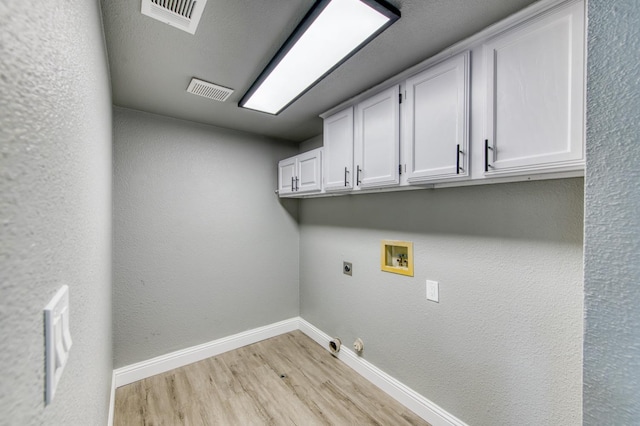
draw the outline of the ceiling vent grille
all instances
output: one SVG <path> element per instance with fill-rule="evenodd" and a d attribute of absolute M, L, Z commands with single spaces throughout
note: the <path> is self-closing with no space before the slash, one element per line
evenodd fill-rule
<path fill-rule="evenodd" d="M 187 92 L 200 96 L 222 102 L 226 101 L 235 90 L 204 81 L 194 78 L 193 77 L 187 89 Z"/>
<path fill-rule="evenodd" d="M 187 32 L 194 35 L 207 0 L 142 0 L 141 12 L 143 14 Z"/>

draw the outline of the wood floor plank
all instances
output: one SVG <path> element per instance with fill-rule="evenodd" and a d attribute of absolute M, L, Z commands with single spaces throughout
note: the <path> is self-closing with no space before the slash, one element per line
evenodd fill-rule
<path fill-rule="evenodd" d="M 114 426 L 145 426 L 274 425 L 428 425 L 425 421 L 356 373 L 300 331 L 294 331 L 121 387 L 116 390 Z"/>

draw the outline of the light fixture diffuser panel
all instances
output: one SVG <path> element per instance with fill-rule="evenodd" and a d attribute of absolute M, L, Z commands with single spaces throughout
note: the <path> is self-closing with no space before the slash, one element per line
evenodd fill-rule
<path fill-rule="evenodd" d="M 400 13 L 384 2 L 373 0 L 325 0 L 317 3 L 306 16 L 239 103 L 241 107 L 252 109 L 272 114 L 278 114 L 368 42 L 399 18 Z"/>

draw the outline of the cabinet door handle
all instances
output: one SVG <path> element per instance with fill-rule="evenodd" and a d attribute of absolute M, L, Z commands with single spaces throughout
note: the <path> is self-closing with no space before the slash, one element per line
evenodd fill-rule
<path fill-rule="evenodd" d="M 297 176 L 295 179 L 296 189 L 294 190 L 299 191 L 299 179 Z"/>
<path fill-rule="evenodd" d="M 291 180 L 291 192 L 294 192 L 295 191 L 294 178 L 292 175 Z"/>
<path fill-rule="evenodd" d="M 361 184 L 360 175 L 360 174 L 362 171 L 362 170 L 358 164 L 357 169 L 357 173 L 356 184 L 359 185 Z"/>
<path fill-rule="evenodd" d="M 489 146 L 489 144 L 488 139 L 485 139 L 485 162 L 484 166 L 485 172 L 488 172 L 490 167 L 492 167 L 489 163 L 489 150 L 493 150 L 493 148 Z"/>
<path fill-rule="evenodd" d="M 347 167 L 345 167 L 344 174 L 344 186 L 346 187 L 348 186 L 348 182 L 347 178 L 348 172 L 349 174 Z"/>
<path fill-rule="evenodd" d="M 459 144 L 457 144 L 456 151 L 456 174 L 459 174 L 460 172 L 460 153 L 461 153 Z"/>

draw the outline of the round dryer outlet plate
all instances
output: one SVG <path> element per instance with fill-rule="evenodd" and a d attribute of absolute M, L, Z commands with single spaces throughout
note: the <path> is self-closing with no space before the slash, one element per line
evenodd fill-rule
<path fill-rule="evenodd" d="M 352 276 L 352 263 L 350 262 L 343 261 L 343 273 L 347 275 Z"/>

